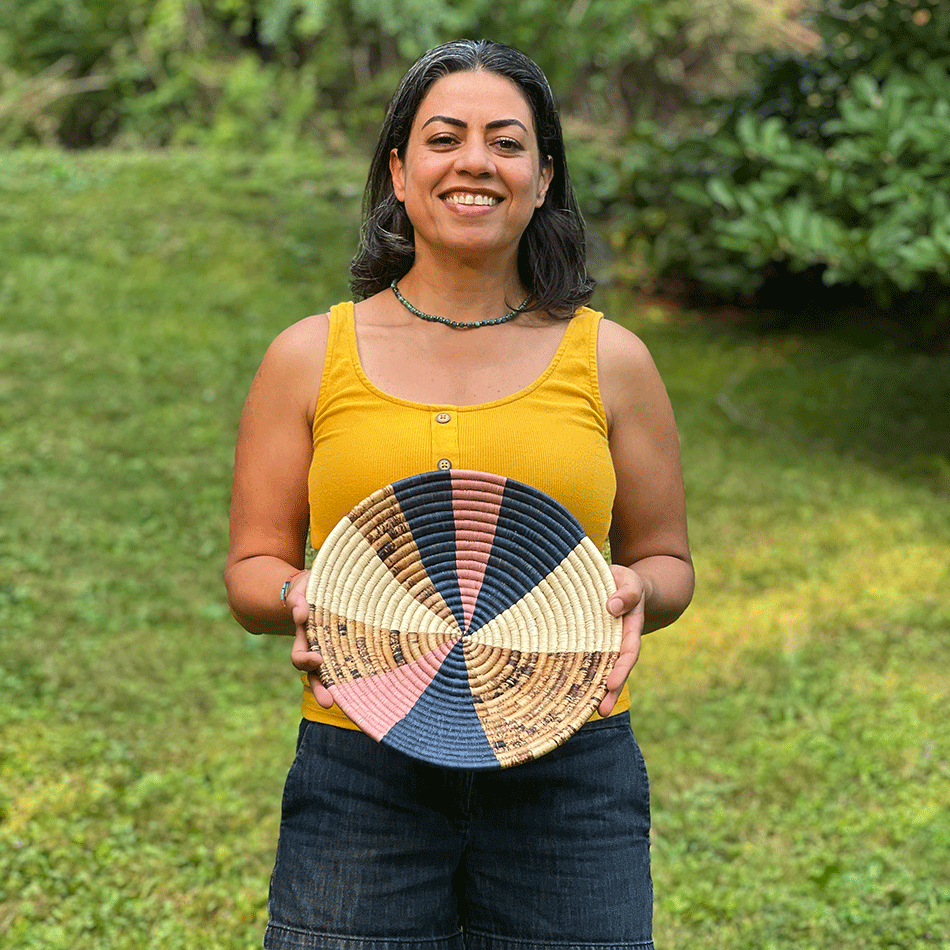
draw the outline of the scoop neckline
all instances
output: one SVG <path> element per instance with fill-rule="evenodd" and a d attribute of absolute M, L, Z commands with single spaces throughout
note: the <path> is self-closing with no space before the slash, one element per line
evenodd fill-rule
<path fill-rule="evenodd" d="M 352 362 L 357 376 L 366 388 L 377 396 L 398 405 L 426 411 L 448 409 L 456 411 L 472 411 L 500 406 L 525 397 L 544 383 L 555 370 L 567 348 L 568 340 L 575 322 L 580 315 L 591 309 L 587 307 L 580 307 L 568 321 L 557 349 L 550 362 L 538 377 L 526 386 L 513 393 L 490 401 L 464 405 L 449 403 L 420 403 L 390 394 L 373 383 L 364 371 L 360 358 L 355 323 L 355 310 L 353 301 L 344 304 L 348 311 L 348 317 L 345 322 L 349 336 L 348 343 Z"/>

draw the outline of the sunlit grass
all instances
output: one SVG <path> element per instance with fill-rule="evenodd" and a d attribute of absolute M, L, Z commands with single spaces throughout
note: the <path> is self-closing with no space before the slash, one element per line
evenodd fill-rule
<path fill-rule="evenodd" d="M 346 266 L 355 241 L 360 168 L 327 166 L 312 155 L 258 159 L 188 154 L 20 154 L 0 156 L 0 939 L 22 948 L 235 948 L 259 945 L 282 785 L 295 737 L 300 685 L 288 661 L 288 643 L 246 636 L 227 615 L 220 581 L 235 426 L 248 382 L 269 340 L 286 324 L 346 297 Z M 675 627 L 650 635 L 632 681 L 634 726 L 647 757 L 653 785 L 658 946 L 702 949 L 947 947 L 950 930 L 950 748 L 945 721 L 950 699 L 945 659 L 950 643 L 950 486 L 948 476 L 950 359 L 812 337 L 747 335 L 605 291 L 596 303 L 646 338 L 668 385 L 681 432 L 698 587 L 694 605 Z"/>

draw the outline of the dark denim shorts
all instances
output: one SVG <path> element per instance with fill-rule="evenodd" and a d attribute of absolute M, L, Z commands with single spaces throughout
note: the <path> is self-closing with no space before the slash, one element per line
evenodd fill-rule
<path fill-rule="evenodd" d="M 649 790 L 645 767 L 626 714 L 586 724 L 566 743 L 538 760 L 505 770 L 468 772 L 426 766 L 379 744 L 360 732 L 304 721 L 301 725 L 297 753 L 287 779 L 264 945 L 272 950 L 501 950 L 652 948 L 652 887 L 649 862 Z"/>

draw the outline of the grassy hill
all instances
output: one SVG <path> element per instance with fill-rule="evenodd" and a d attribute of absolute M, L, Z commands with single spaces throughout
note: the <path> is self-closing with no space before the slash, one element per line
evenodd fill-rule
<path fill-rule="evenodd" d="M 269 340 L 286 324 L 346 297 L 346 265 L 355 243 L 362 164 L 330 165 L 312 156 L 252 158 L 194 153 L 18 153 L 0 154 L 0 935 L 18 948 L 243 948 L 260 945 L 282 784 L 295 738 L 300 689 L 284 642 L 246 636 L 228 616 L 221 581 L 234 434 L 246 387 Z M 699 585 L 694 604 L 677 626 L 650 636 L 631 681 L 634 726 L 643 747 L 653 783 L 657 946 L 700 950 L 950 948 L 950 675 L 950 358 L 903 353 L 875 340 L 775 335 L 755 337 L 605 289 L 595 303 L 646 339 L 667 382 L 680 428 Z"/>

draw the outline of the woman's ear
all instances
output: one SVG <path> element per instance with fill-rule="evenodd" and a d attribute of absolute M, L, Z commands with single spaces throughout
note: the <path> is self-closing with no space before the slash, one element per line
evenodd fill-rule
<path fill-rule="evenodd" d="M 553 178 L 553 160 L 551 156 L 547 156 L 546 162 L 544 162 L 540 170 L 539 181 L 538 196 L 536 202 L 536 208 L 542 207 L 547 191 Z"/>
<path fill-rule="evenodd" d="M 398 150 L 394 148 L 390 151 L 389 164 L 392 180 L 394 194 L 398 201 L 404 202 L 405 194 L 404 165 L 398 154 Z"/>

